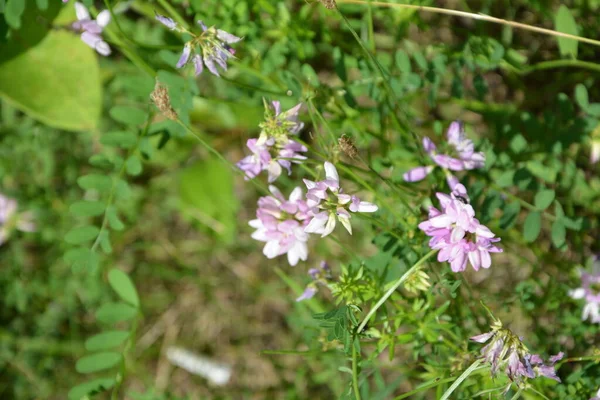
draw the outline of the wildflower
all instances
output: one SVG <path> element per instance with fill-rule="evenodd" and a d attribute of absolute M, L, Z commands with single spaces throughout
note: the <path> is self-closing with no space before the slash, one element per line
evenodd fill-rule
<path fill-rule="evenodd" d="M 111 54 L 111 50 L 108 44 L 102 39 L 101 34 L 110 21 L 111 16 L 109 10 L 104 10 L 97 15 L 96 20 L 92 20 L 88 9 L 81 3 L 75 2 L 76 15 L 78 20 L 72 24 L 73 29 L 81 33 L 81 37 L 82 41 L 102 55 L 107 56 Z"/>
<path fill-rule="evenodd" d="M 185 32 L 193 36 L 191 40 L 185 44 L 181 55 L 176 67 L 180 68 L 184 67 L 191 59 L 194 66 L 196 77 L 203 72 L 204 66 L 213 74 L 219 77 L 220 75 L 217 66 L 227 71 L 227 59 L 234 57 L 235 51 L 230 45 L 238 42 L 243 39 L 227 32 L 213 27 L 208 28 L 202 21 L 197 21 L 203 32 L 199 36 L 179 26 L 173 19 L 157 14 L 156 19 L 171 30 L 181 32 Z"/>
<path fill-rule="evenodd" d="M 586 303 L 583 309 L 582 316 L 582 320 L 590 319 L 592 323 L 600 323 L 600 273 L 592 274 L 586 272 L 582 272 L 581 277 L 582 286 L 569 292 L 570 296 L 575 299 L 585 299 Z"/>
<path fill-rule="evenodd" d="M 485 165 L 485 155 L 481 152 L 475 152 L 473 142 L 466 138 L 464 128 L 461 122 L 455 121 L 449 127 L 447 133 L 447 141 L 451 155 L 443 153 L 439 153 L 435 144 L 427 137 L 423 138 L 423 147 L 433 161 L 435 165 L 421 166 L 417 167 L 410 170 L 403 175 L 404 180 L 408 182 L 414 182 L 422 180 L 433 171 L 436 165 L 444 169 L 447 177 L 449 186 L 453 190 L 458 181 L 449 171 L 460 171 L 481 168 Z"/>
<path fill-rule="evenodd" d="M 303 199 L 303 192 L 299 186 L 294 189 L 287 200 L 275 186 L 269 186 L 272 196 L 261 197 L 258 201 L 257 219 L 249 221 L 249 225 L 257 230 L 251 236 L 255 239 L 266 243 L 263 249 L 263 254 L 270 259 L 286 254 L 290 265 L 295 266 L 299 260 L 306 261 L 308 253 L 307 245 L 308 235 L 304 230 L 309 218 L 309 208 Z"/>
<path fill-rule="evenodd" d="M 471 337 L 471 340 L 480 343 L 489 343 L 480 352 L 485 363 L 490 363 L 492 376 L 495 376 L 498 370 L 503 366 L 508 377 L 514 382 L 520 382 L 527 378 L 533 378 L 541 376 L 547 377 L 560 382 L 560 378 L 556 375 L 554 364 L 565 356 L 563 352 L 549 358 L 549 362 L 545 363 L 539 355 L 530 353 L 528 349 L 518 336 L 512 333 L 509 329 L 503 328 L 502 323 L 496 319 L 492 325 L 492 331 Z"/>
<path fill-rule="evenodd" d="M 334 165 L 329 162 L 325 162 L 324 167 L 326 175 L 326 180 L 315 182 L 305 179 L 304 181 L 308 189 L 306 197 L 308 206 L 312 209 L 314 216 L 304 231 L 311 233 L 319 233 L 324 237 L 330 234 L 334 229 L 336 225 L 336 218 L 346 229 L 352 235 L 352 228 L 350 223 L 351 213 L 362 212 L 369 213 L 377 211 L 378 207 L 370 202 L 362 201 L 356 196 L 344 193 L 340 186 L 338 173 Z"/>
<path fill-rule="evenodd" d="M 323 285 L 327 285 L 327 281 L 331 279 L 331 270 L 327 262 L 323 261 L 320 264 L 319 268 L 311 268 L 308 272 L 311 277 L 313 281 L 307 285 L 303 293 L 296 300 L 297 302 L 309 299 L 313 297 L 318 292 L 317 286 L 318 284 Z"/>
<path fill-rule="evenodd" d="M 18 206 L 17 201 L 0 194 L 0 245 L 4 243 L 15 229 L 25 232 L 31 232 L 35 231 L 36 227 L 33 221 L 33 216 L 30 212 L 20 213 L 17 212 Z"/>
<path fill-rule="evenodd" d="M 272 108 L 265 104 L 265 121 L 259 125 L 261 132 L 258 139 L 249 139 L 246 143 L 252 154 L 239 161 L 236 166 L 246 173 L 246 179 L 253 179 L 264 170 L 268 171 L 268 178 L 269 184 L 277 179 L 285 168 L 290 176 L 292 163 L 299 163 L 307 158 L 299 153 L 308 151 L 305 146 L 289 138 L 289 136 L 298 134 L 305 124 L 297 121 L 301 103 L 286 112 L 282 112 L 279 101 L 273 101 Z"/>
<path fill-rule="evenodd" d="M 430 236 L 429 246 L 433 249 L 439 249 L 438 258 L 440 262 L 448 261 L 454 272 L 465 271 L 468 261 L 476 272 L 482 267 L 488 269 L 491 265 L 491 258 L 490 253 L 502 252 L 502 249 L 493 244 L 500 241 L 487 227 L 479 222 L 474 216 L 474 208 L 467 202 L 469 201 L 466 190 L 462 184 L 457 184 L 454 191 L 449 195 L 439 193 L 435 194 L 440 201 L 441 211 L 434 207 L 429 208 L 429 219 L 419 224 L 419 228 L 424 231 L 426 235 Z"/>

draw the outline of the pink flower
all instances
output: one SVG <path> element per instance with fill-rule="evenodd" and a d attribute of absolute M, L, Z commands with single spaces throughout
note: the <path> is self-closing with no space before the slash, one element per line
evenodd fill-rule
<path fill-rule="evenodd" d="M 404 180 L 408 182 L 415 182 L 423 179 L 432 172 L 436 165 L 444 169 L 446 173 L 451 191 L 459 181 L 448 171 L 460 171 L 481 168 L 485 165 L 485 155 L 481 152 L 475 152 L 473 142 L 466 138 L 463 126 L 459 121 L 452 122 L 447 132 L 447 141 L 451 155 L 443 153 L 439 153 L 435 144 L 427 137 L 423 138 L 423 147 L 429 155 L 434 163 L 434 165 L 416 167 L 410 170 L 403 175 Z"/>
<path fill-rule="evenodd" d="M 593 323 L 600 323 L 600 274 L 592 274 L 585 272 L 581 272 L 581 278 L 582 286 L 569 292 L 570 296 L 575 299 L 585 299 L 586 303 L 583 309 L 582 316 L 582 320 L 586 320 L 588 319 Z"/>
<path fill-rule="evenodd" d="M 108 10 L 104 10 L 97 15 L 96 20 L 92 20 L 88 9 L 81 3 L 75 2 L 76 15 L 78 20 L 72 24 L 73 29 L 81 33 L 81 37 L 82 41 L 102 55 L 107 56 L 111 54 L 111 50 L 108 44 L 102 39 L 101 34 L 103 30 L 108 24 L 111 18 L 110 12 Z"/>
<path fill-rule="evenodd" d="M 457 184 L 454 191 L 449 195 L 441 193 L 436 194 L 440 202 L 441 211 L 434 207 L 430 207 L 428 220 L 419 224 L 419 228 L 424 231 L 426 235 L 430 236 L 429 246 L 433 249 L 439 249 L 438 258 L 440 262 L 448 261 L 454 273 L 465 271 L 468 261 L 477 272 L 482 267 L 488 269 L 491 265 L 491 254 L 503 251 L 493 243 L 500 241 L 486 226 L 482 224 L 474 217 L 475 213 L 468 201 L 466 190 L 463 185 Z"/>
<path fill-rule="evenodd" d="M 29 212 L 19 213 L 17 212 L 18 206 L 17 201 L 0 194 L 0 245 L 4 243 L 15 229 L 25 232 L 31 232 L 35 231 L 36 227 L 33 221 L 33 215 Z"/>
<path fill-rule="evenodd" d="M 252 238 L 266 243 L 263 250 L 263 254 L 270 259 L 286 254 L 290 265 L 295 266 L 299 260 L 306 261 L 308 254 L 307 243 L 308 235 L 304 230 L 309 218 L 309 208 L 303 198 L 302 188 L 298 187 L 294 189 L 287 200 L 275 186 L 269 186 L 272 196 L 261 197 L 258 202 L 257 219 L 249 221 L 249 225 L 257 230 L 252 234 Z"/>
<path fill-rule="evenodd" d="M 331 270 L 326 262 L 322 261 L 319 268 L 311 268 L 308 272 L 312 279 L 312 282 L 307 285 L 304 291 L 296 300 L 297 302 L 305 300 L 312 298 L 316 294 L 318 290 L 317 285 L 327 285 L 327 281 L 331 280 Z"/>
<path fill-rule="evenodd" d="M 304 231 L 311 233 L 319 233 L 323 237 L 329 235 L 334 229 L 336 225 L 336 219 L 343 225 L 350 234 L 352 234 L 352 228 L 350 223 L 351 213 L 362 212 L 369 213 L 377 211 L 378 207 L 370 202 L 362 201 L 356 196 L 352 196 L 344 193 L 340 186 L 338 173 L 334 165 L 329 162 L 325 162 L 324 167 L 326 174 L 326 180 L 315 182 L 305 179 L 304 181 L 308 189 L 307 196 L 307 205 L 311 208 L 314 215 L 312 219 Z"/>
<path fill-rule="evenodd" d="M 246 157 L 237 163 L 238 168 L 244 171 L 247 179 L 253 179 L 263 171 L 268 171 L 268 180 L 271 184 L 279 177 L 284 169 L 291 175 L 291 166 L 302 162 L 307 158 L 301 154 L 308 150 L 305 146 L 293 140 L 289 136 L 298 134 L 305 124 L 298 122 L 298 116 L 301 103 L 286 112 L 281 112 L 280 102 L 274 101 L 271 107 L 266 104 L 265 120 L 260 126 L 262 130 L 258 139 L 249 139 L 247 145 L 253 154 Z"/>

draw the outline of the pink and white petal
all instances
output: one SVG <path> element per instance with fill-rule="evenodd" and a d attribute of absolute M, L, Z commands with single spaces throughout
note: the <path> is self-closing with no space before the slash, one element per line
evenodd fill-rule
<path fill-rule="evenodd" d="M 107 56 L 111 54 L 111 50 L 109 45 L 105 41 L 101 40 L 100 41 L 96 43 L 95 49 L 100 55 Z"/>
<path fill-rule="evenodd" d="M 263 253 L 267 258 L 272 259 L 276 257 L 280 254 L 280 246 L 278 241 L 274 240 L 267 242 L 263 249 Z"/>
<path fill-rule="evenodd" d="M 350 217 L 351 216 L 339 213 L 338 214 L 338 219 L 342 224 L 351 236 L 352 234 L 352 227 L 350 221 Z"/>
<path fill-rule="evenodd" d="M 328 235 L 335 229 L 336 223 L 336 217 L 335 213 L 330 213 L 326 224 L 322 233 L 321 237 L 324 237 Z"/>
<path fill-rule="evenodd" d="M 96 20 L 97 24 L 101 27 L 103 28 L 107 26 L 111 19 L 111 15 L 109 11 L 110 10 L 103 10 L 97 15 Z"/>
<path fill-rule="evenodd" d="M 300 200 L 302 200 L 303 195 L 303 191 L 301 187 L 296 187 L 291 193 L 289 197 L 289 201 L 294 203 Z"/>
<path fill-rule="evenodd" d="M 79 2 L 75 2 L 75 9 L 76 15 L 78 20 L 82 21 L 83 20 L 90 20 L 91 18 L 88 9 L 83 4 Z"/>
<path fill-rule="evenodd" d="M 352 200 L 352 196 L 344 193 L 339 193 L 337 196 L 338 200 L 338 204 L 344 205 L 348 203 Z"/>
<path fill-rule="evenodd" d="M 432 166 L 420 166 L 412 169 L 403 174 L 404 181 L 409 182 L 415 182 L 423 180 L 426 177 L 433 171 L 434 167 Z"/>
<path fill-rule="evenodd" d="M 368 213 L 375 212 L 378 210 L 378 206 L 372 203 L 364 201 L 360 201 L 358 208 L 358 212 L 363 212 Z"/>
<path fill-rule="evenodd" d="M 339 186 L 339 176 L 336 167 L 331 163 L 327 161 L 324 164 L 324 166 L 326 174 L 326 178 L 337 182 L 337 186 Z"/>
<path fill-rule="evenodd" d="M 268 182 L 271 183 L 273 182 L 280 176 L 282 172 L 282 168 L 280 164 L 279 163 L 275 161 L 271 161 L 268 166 L 267 168 L 268 172 Z"/>
<path fill-rule="evenodd" d="M 581 299 L 585 297 L 586 295 L 586 290 L 583 288 L 577 288 L 577 289 L 569 291 L 569 296 L 573 298 L 574 299 Z"/>

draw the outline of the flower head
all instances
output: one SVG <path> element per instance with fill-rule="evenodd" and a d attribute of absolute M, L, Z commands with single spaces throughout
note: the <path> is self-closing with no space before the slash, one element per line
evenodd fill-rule
<path fill-rule="evenodd" d="M 81 33 L 81 37 L 82 41 L 102 55 L 107 56 L 111 54 L 111 50 L 108 44 L 102 39 L 101 34 L 110 21 L 111 16 L 109 10 L 103 10 L 97 15 L 96 20 L 92 20 L 88 9 L 81 3 L 75 1 L 75 6 L 77 21 L 72 24 L 73 29 Z"/>
<path fill-rule="evenodd" d="M 331 270 L 326 261 L 321 261 L 319 268 L 311 268 L 308 272 L 312 279 L 312 282 L 307 285 L 303 293 L 296 300 L 297 302 L 305 300 L 312 298 L 316 294 L 318 290 L 317 285 L 327 285 L 327 283 L 331 278 Z"/>
<path fill-rule="evenodd" d="M 193 38 L 185 44 L 181 55 L 176 67 L 181 68 L 185 66 L 191 58 L 194 68 L 196 77 L 203 72 L 204 66 L 215 76 L 220 76 L 217 66 L 226 71 L 228 59 L 234 57 L 235 51 L 230 45 L 238 42 L 243 39 L 227 32 L 213 27 L 208 27 L 201 21 L 197 22 L 203 32 L 197 35 L 181 27 L 172 19 L 156 13 L 156 19 L 172 31 L 184 32 L 191 34 Z"/>
<path fill-rule="evenodd" d="M 550 378 L 560 382 L 560 378 L 556 375 L 554 364 L 565 356 L 562 352 L 549 358 L 549 362 L 545 363 L 539 355 L 530 353 L 528 349 L 522 342 L 520 338 L 509 330 L 503 327 L 500 321 L 496 320 L 492 326 L 492 331 L 471 337 L 471 340 L 480 343 L 488 343 L 482 348 L 481 353 L 482 358 L 485 362 L 490 364 L 492 376 L 495 376 L 499 369 L 504 367 L 506 375 L 514 382 L 520 382 L 527 378 L 531 379 L 537 377 L 542 376 Z"/>
<path fill-rule="evenodd" d="M 441 211 L 434 207 L 429 208 L 429 219 L 419 224 L 419 228 L 431 237 L 429 245 L 432 249 L 439 249 L 438 258 L 440 262 L 448 261 L 454 272 L 465 271 L 468 261 L 477 272 L 482 267 L 488 269 L 491 265 L 491 254 L 503 251 L 493 243 L 501 241 L 488 228 L 476 219 L 474 209 L 468 202 L 468 196 L 463 185 L 458 184 L 450 195 L 440 193 L 436 194 L 441 206 Z"/>
<path fill-rule="evenodd" d="M 270 259 L 286 254 L 290 265 L 295 266 L 299 260 L 306 261 L 308 254 L 307 244 L 308 234 L 304 230 L 309 218 L 309 209 L 303 198 L 302 188 L 298 187 L 293 190 L 288 199 L 285 199 L 281 192 L 274 186 L 269 186 L 272 196 L 261 197 L 258 202 L 257 219 L 249 221 L 249 225 L 257 230 L 252 234 L 252 238 L 266 243 L 263 250 L 264 255 Z"/>
<path fill-rule="evenodd" d="M 15 229 L 26 232 L 31 232 L 35 231 L 36 227 L 33 221 L 33 215 L 29 212 L 19 213 L 17 212 L 18 206 L 17 201 L 0 194 L 0 245 L 4 243 Z"/>
<path fill-rule="evenodd" d="M 336 225 L 336 219 L 343 225 L 350 234 L 352 234 L 352 228 L 350 223 L 351 213 L 362 212 L 369 213 L 377 211 L 378 207 L 372 203 L 360 200 L 357 196 L 344 193 L 340 185 L 338 172 L 334 165 L 329 162 L 325 162 L 324 167 L 326 175 L 326 180 L 315 182 L 305 179 L 304 181 L 308 189 L 306 197 L 308 206 L 312 209 L 314 216 L 304 231 L 311 233 L 317 233 L 322 235 L 322 237 L 329 235 L 334 229 Z"/>
<path fill-rule="evenodd" d="M 581 277 L 581 287 L 569 292 L 570 296 L 575 299 L 585 299 L 586 304 L 583 309 L 582 316 L 582 320 L 586 320 L 588 319 L 593 323 L 600 323 L 600 273 L 593 274 L 585 272 L 582 272 Z"/>
<path fill-rule="evenodd" d="M 423 138 L 423 147 L 434 163 L 434 165 L 420 166 L 412 169 L 405 173 L 403 177 L 405 181 L 410 182 L 420 181 L 433 171 L 436 165 L 442 168 L 446 173 L 450 188 L 453 189 L 458 182 L 450 171 L 460 171 L 481 168 L 485 165 L 485 155 L 481 152 L 475 152 L 473 142 L 466 138 L 463 124 L 455 120 L 449 127 L 447 133 L 447 138 L 448 150 L 446 153 L 438 152 L 437 146 L 427 137 Z"/>
<path fill-rule="evenodd" d="M 304 126 L 298 119 L 301 103 L 286 112 L 281 111 L 279 102 L 273 101 L 273 109 L 266 104 L 265 121 L 260 124 L 261 132 L 258 139 L 249 139 L 246 143 L 252 154 L 246 157 L 237 163 L 238 168 L 244 171 L 247 179 L 252 179 L 264 170 L 268 171 L 268 179 L 270 183 L 276 180 L 285 168 L 290 176 L 292 164 L 301 162 L 307 158 L 301 154 L 308 150 L 305 146 L 291 139 L 289 135 L 297 135 Z"/>

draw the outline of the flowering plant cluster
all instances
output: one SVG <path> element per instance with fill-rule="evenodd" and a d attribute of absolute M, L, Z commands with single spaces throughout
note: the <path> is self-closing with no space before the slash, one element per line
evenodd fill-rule
<path fill-rule="evenodd" d="M 186 29 L 178 24 L 172 19 L 162 15 L 157 14 L 156 19 L 172 31 L 189 34 L 194 37 L 190 41 L 186 42 L 178 62 L 177 63 L 177 68 L 183 68 L 191 60 L 194 66 L 195 75 L 198 76 L 203 72 L 204 66 L 214 75 L 218 77 L 220 76 L 217 65 L 226 71 L 228 59 L 234 57 L 235 51 L 230 45 L 238 42 L 243 39 L 222 30 L 211 27 L 207 27 L 201 20 L 197 21 L 203 32 L 198 35 Z"/>

